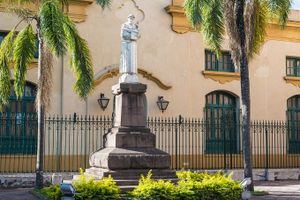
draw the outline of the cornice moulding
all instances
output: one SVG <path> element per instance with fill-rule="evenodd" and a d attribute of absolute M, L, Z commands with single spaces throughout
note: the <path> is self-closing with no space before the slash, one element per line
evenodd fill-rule
<path fill-rule="evenodd" d="M 87 6 L 88 6 L 94 2 L 94 0 L 70 0 L 69 3 L 68 14 L 73 21 L 78 23 L 83 22 L 84 22 L 87 16 L 86 11 Z M 6 10 L 4 5 L 0 5 L 0 12 L 5 12 Z M 29 7 L 31 7 L 30 5 Z"/>
<path fill-rule="evenodd" d="M 288 83 L 300 88 L 300 77 L 297 77 L 285 76 L 284 79 L 286 82 L 287 83 Z"/>
<path fill-rule="evenodd" d="M 290 19 L 284 28 L 284 29 L 275 21 L 273 21 L 269 22 L 269 24 L 267 28 L 267 33 L 266 40 L 286 41 L 289 42 L 300 42 L 300 21 L 291 20 Z M 170 14 L 172 17 L 172 22 L 171 27 L 173 31 L 177 33 L 182 34 L 189 32 L 193 32 L 197 30 L 192 28 L 191 24 L 188 21 L 185 15 L 183 6 L 182 6 L 184 2 L 183 0 L 173 0 L 172 5 L 170 5 L 165 8 L 166 12 Z"/>
<path fill-rule="evenodd" d="M 240 73 L 238 72 L 224 72 L 208 71 L 202 71 L 203 76 L 207 79 L 211 79 L 220 83 L 220 84 L 224 84 L 228 82 L 234 81 L 235 80 L 239 81 L 240 79 Z"/>

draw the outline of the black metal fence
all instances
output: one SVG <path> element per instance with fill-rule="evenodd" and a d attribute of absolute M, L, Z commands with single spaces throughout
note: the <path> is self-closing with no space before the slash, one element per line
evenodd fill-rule
<path fill-rule="evenodd" d="M 240 124 L 227 121 L 212 121 L 193 118 L 166 118 L 150 117 L 148 120 L 148 126 L 156 136 L 156 147 L 169 153 L 172 158 L 172 169 L 236 169 L 243 168 L 242 137 Z M 108 132 L 111 125 L 111 118 L 103 116 L 68 116 L 60 117 L 56 116 L 46 117 L 45 124 L 45 159 L 44 164 L 46 172 L 67 172 L 78 171 L 79 168 L 85 168 L 89 167 L 88 161 L 90 153 L 102 147 L 103 145 L 103 135 Z M 300 126 L 282 121 L 253 121 L 251 124 L 251 137 L 253 168 L 300 168 Z M 34 172 L 36 159 L 36 144 L 37 120 L 35 116 L 30 116 L 14 114 L 7 115 L 0 115 L 0 173 L 28 172 Z"/>

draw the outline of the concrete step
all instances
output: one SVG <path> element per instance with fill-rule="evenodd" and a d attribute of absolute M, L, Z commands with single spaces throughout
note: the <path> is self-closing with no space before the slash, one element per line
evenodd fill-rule
<path fill-rule="evenodd" d="M 128 186 L 119 186 L 119 188 L 120 188 L 122 193 L 126 193 L 127 192 L 132 191 L 138 186 L 136 185 L 128 185 L 130 186 L 126 185 Z"/>

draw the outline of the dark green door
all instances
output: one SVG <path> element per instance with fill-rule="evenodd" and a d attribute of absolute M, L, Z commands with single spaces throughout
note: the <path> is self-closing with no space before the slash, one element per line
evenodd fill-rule
<path fill-rule="evenodd" d="M 10 103 L 5 110 L 0 116 L 0 123 L 1 127 L 0 132 L 0 153 L 11 154 L 34 154 L 36 151 L 36 145 L 37 123 L 37 119 L 36 117 L 35 106 L 36 88 L 34 84 L 27 83 L 25 87 L 24 92 L 23 98 L 18 100 L 15 95 L 14 91 L 12 90 L 10 99 Z"/>
<path fill-rule="evenodd" d="M 288 152 L 291 153 L 300 153 L 300 95 L 298 95 L 288 99 L 287 104 L 287 114 L 288 132 Z"/>
<path fill-rule="evenodd" d="M 238 141 L 239 143 L 237 120 L 238 115 L 238 111 L 236 103 L 236 98 L 230 94 L 225 92 L 214 92 L 206 95 L 206 103 L 205 110 L 206 124 L 207 128 L 206 129 L 205 139 L 206 143 L 206 153 L 225 154 L 237 153 L 238 149 Z"/>

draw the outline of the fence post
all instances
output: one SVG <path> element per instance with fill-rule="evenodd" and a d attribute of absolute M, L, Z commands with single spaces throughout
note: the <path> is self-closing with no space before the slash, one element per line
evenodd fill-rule
<path fill-rule="evenodd" d="M 265 129 L 265 139 L 266 137 L 265 141 L 266 142 L 265 144 L 266 152 L 266 156 L 265 171 L 265 180 L 268 180 L 268 176 L 269 162 L 269 146 L 268 142 L 269 144 L 268 139 L 268 122 Z"/>

